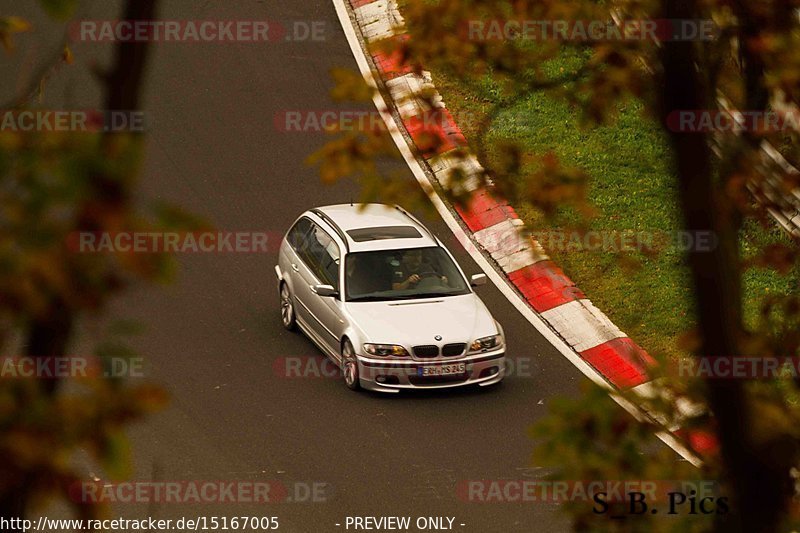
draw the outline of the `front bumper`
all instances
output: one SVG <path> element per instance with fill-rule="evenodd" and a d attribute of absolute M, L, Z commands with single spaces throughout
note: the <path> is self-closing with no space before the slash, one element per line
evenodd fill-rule
<path fill-rule="evenodd" d="M 500 382 L 505 376 L 505 354 L 504 347 L 494 351 L 472 355 L 449 358 L 441 357 L 426 360 L 408 359 L 385 359 L 357 355 L 361 385 L 364 389 L 385 392 L 398 392 L 404 389 L 437 389 L 473 385 L 487 386 Z M 426 366 L 439 366 L 465 362 L 466 373 L 446 376 L 431 376 L 423 377 L 418 374 L 418 368 Z"/>

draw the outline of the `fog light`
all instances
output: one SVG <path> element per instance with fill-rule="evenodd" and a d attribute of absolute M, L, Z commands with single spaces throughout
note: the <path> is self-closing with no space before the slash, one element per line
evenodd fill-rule
<path fill-rule="evenodd" d="M 479 378 L 480 376 L 480 378 L 492 376 L 498 373 L 500 368 L 496 366 L 492 366 L 494 367 L 487 368 L 481 371 Z"/>

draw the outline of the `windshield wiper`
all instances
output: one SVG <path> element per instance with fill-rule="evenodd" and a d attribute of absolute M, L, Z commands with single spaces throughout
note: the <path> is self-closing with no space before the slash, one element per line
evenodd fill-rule
<path fill-rule="evenodd" d="M 416 293 L 404 296 L 402 299 L 415 299 L 430 298 L 452 296 L 457 293 L 449 292 L 427 292 L 425 293 Z"/>
<path fill-rule="evenodd" d="M 400 299 L 399 297 L 389 296 L 385 296 L 367 295 L 348 299 L 347 302 L 367 302 L 384 301 L 388 301 Z"/>

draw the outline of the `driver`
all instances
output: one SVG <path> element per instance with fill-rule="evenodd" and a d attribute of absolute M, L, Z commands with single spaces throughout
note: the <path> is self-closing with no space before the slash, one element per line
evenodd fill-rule
<path fill-rule="evenodd" d="M 440 276 L 430 262 L 423 260 L 422 250 L 418 249 L 414 249 L 404 252 L 402 259 L 397 271 L 394 274 L 394 280 L 392 286 L 394 290 L 403 290 L 415 287 L 420 281 L 425 274 L 433 274 L 440 278 L 444 284 L 448 284 L 448 280 L 446 276 Z"/>

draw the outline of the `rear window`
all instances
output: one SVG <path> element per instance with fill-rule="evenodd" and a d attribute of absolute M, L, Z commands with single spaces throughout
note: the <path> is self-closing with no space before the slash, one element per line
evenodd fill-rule
<path fill-rule="evenodd" d="M 417 238 L 421 238 L 422 236 L 417 229 L 411 226 L 386 226 L 382 227 L 364 228 L 355 229 L 347 231 L 348 235 L 356 242 L 363 242 L 375 240 L 398 239 Z"/>

